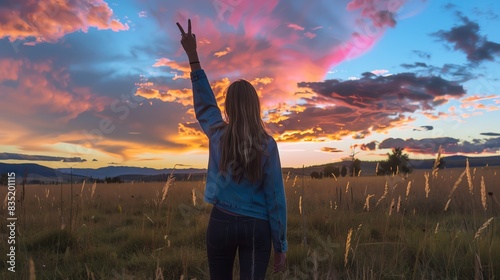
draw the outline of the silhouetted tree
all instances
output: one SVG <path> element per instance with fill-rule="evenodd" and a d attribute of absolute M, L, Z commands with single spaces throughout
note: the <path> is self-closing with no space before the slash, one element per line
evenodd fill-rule
<path fill-rule="evenodd" d="M 314 171 L 311 173 L 311 178 L 314 179 L 320 179 L 322 178 L 322 174 L 320 172 Z"/>
<path fill-rule="evenodd" d="M 110 178 L 112 177 L 106 177 L 105 180 L 106 183 L 123 183 L 123 182 L 120 177 L 117 176 L 117 177 Z"/>
<path fill-rule="evenodd" d="M 336 178 L 337 177 L 340 175 L 340 169 L 339 167 L 334 165 L 335 164 L 327 164 L 323 170 L 324 176 L 331 177 L 333 177 L 334 174 Z"/>
<path fill-rule="evenodd" d="M 412 170 L 409 164 L 409 158 L 408 154 L 403 154 L 403 148 L 398 147 L 392 149 L 392 154 L 387 153 L 388 159 L 379 163 L 379 169 L 377 175 L 390 175 L 398 173 L 402 173 L 406 174 L 411 172 Z"/>
<path fill-rule="evenodd" d="M 356 176 L 358 175 L 361 169 L 361 161 L 358 159 L 354 159 L 351 163 L 349 170 L 349 173 L 351 177 Z"/>
<path fill-rule="evenodd" d="M 342 165 L 340 173 L 342 177 L 345 177 L 347 174 L 347 167 L 344 165 Z"/>

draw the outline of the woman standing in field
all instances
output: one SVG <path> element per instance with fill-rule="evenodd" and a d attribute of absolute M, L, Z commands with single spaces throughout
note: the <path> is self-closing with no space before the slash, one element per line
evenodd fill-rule
<path fill-rule="evenodd" d="M 272 241 L 274 249 L 274 273 L 285 269 L 287 245 L 286 236 L 287 215 L 283 179 L 277 145 L 275 141 L 265 130 L 261 115 L 259 98 L 255 89 L 250 83 L 244 80 L 235 81 L 227 89 L 225 104 L 226 123 L 223 118 L 205 73 L 200 64 L 197 52 L 196 37 L 191 31 L 191 23 L 189 19 L 187 34 L 179 23 L 177 23 L 182 36 L 181 43 L 189 59 L 196 117 L 209 140 L 209 159 L 204 200 L 213 205 L 206 236 L 208 260 L 211 279 L 225 280 L 232 279 L 235 256 L 238 251 L 240 264 L 240 279 L 264 279 L 269 261 Z"/>

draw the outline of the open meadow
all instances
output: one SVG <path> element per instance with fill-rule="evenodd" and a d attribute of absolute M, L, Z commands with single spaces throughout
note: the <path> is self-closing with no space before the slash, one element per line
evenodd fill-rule
<path fill-rule="evenodd" d="M 500 197 L 500 167 L 440 170 L 436 175 L 429 171 L 415 171 L 406 178 L 402 176 L 352 177 L 314 179 L 300 174 L 284 174 L 288 206 L 288 267 L 285 273 L 271 275 L 272 264 L 267 271 L 270 279 L 500 279 Z M 97 184 L 90 182 L 67 185 L 26 185 L 24 189 L 18 183 L 16 192 L 17 234 L 16 273 L 7 271 L 7 227 L 2 225 L 2 259 L 0 279 L 208 279 L 208 267 L 205 249 L 205 232 L 211 207 L 203 202 L 204 181 L 178 180 L 169 182 L 145 183 Z M 0 219 L 3 225 L 7 218 L 4 200 Z M 6 196 L 7 187 L 0 186 L 1 200 Z"/>

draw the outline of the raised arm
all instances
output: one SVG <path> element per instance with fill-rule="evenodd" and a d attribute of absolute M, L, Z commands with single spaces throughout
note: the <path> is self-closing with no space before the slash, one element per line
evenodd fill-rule
<path fill-rule="evenodd" d="M 214 94 L 204 71 L 202 70 L 197 52 L 196 41 L 196 36 L 192 33 L 191 22 L 192 21 L 188 20 L 188 30 L 187 34 L 179 23 L 176 23 L 182 35 L 181 43 L 188 57 L 191 69 L 191 78 L 193 90 L 193 100 L 196 117 L 206 135 L 210 138 L 212 133 L 212 128 L 219 125 L 223 122 L 221 112 L 217 104 Z"/>

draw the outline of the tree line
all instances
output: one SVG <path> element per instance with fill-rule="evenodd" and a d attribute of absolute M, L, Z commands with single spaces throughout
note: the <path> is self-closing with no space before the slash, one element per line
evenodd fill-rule
<path fill-rule="evenodd" d="M 404 148 L 397 147 L 399 148 L 393 148 L 391 153 L 387 153 L 387 159 L 383 161 L 379 161 L 377 165 L 376 175 L 378 176 L 400 174 L 407 174 L 412 172 L 414 168 L 411 166 L 409 155 L 404 152 Z M 325 177 L 332 177 L 359 176 L 361 171 L 361 161 L 354 157 L 348 167 L 344 165 L 339 166 L 333 163 L 327 164 L 321 172 L 315 171 L 311 173 L 311 178 L 318 179 Z M 444 169 L 445 163 L 443 158 L 439 158 L 439 160 L 436 164 L 435 168 Z"/>

